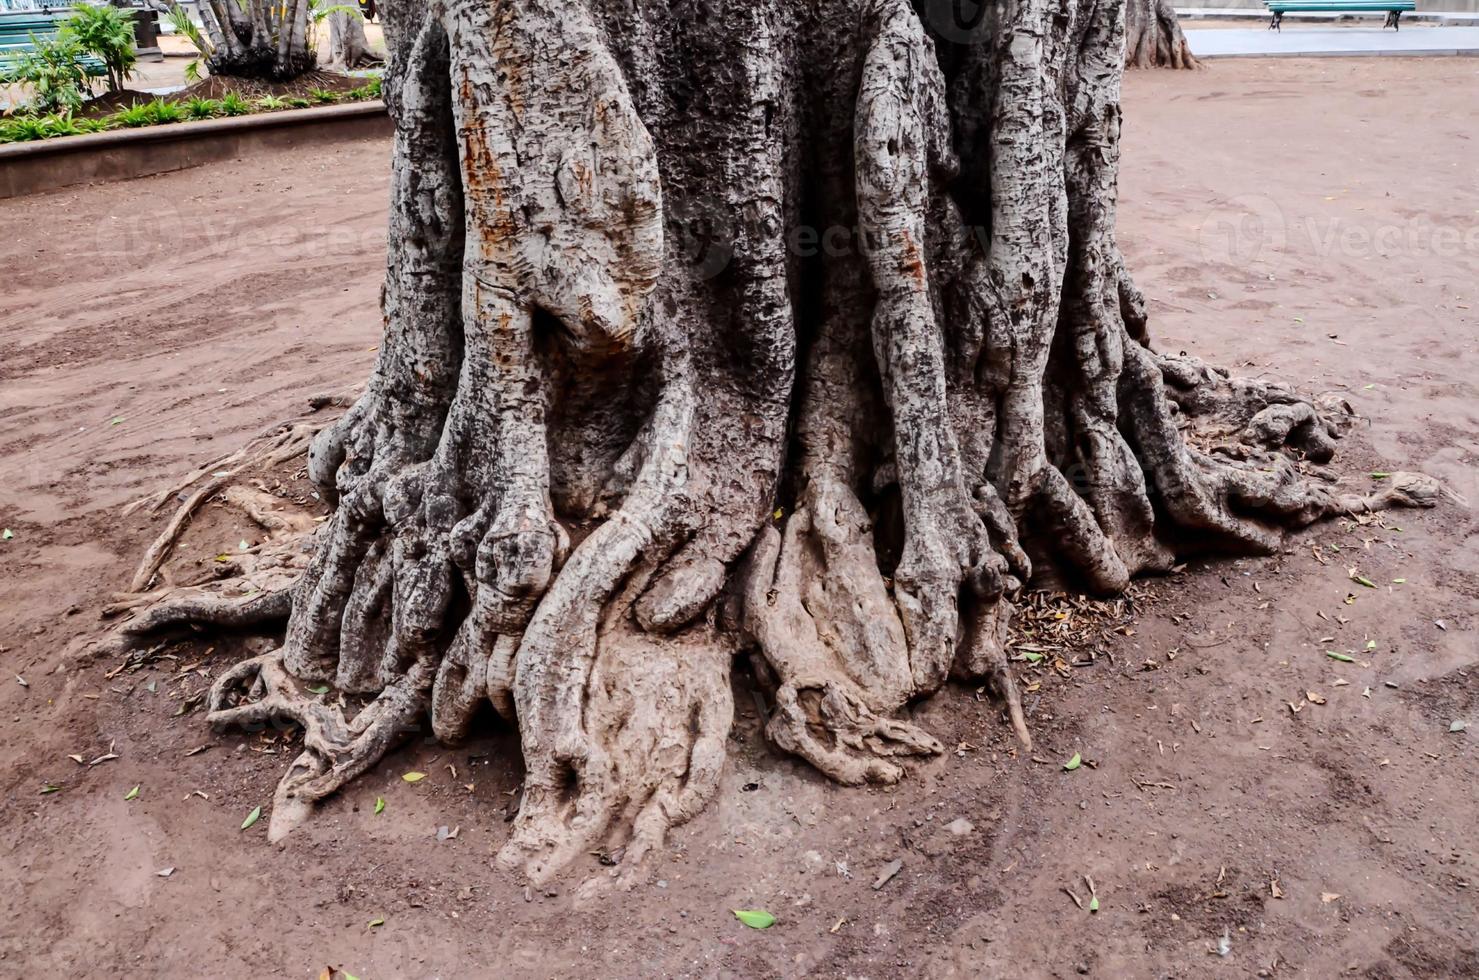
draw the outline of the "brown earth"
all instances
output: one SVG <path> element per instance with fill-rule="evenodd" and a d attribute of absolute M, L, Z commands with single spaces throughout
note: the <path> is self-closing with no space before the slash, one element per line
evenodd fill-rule
<path fill-rule="evenodd" d="M 922 707 L 919 720 L 956 749 L 891 789 L 840 789 L 765 745 L 750 698 L 742 696 L 720 797 L 673 840 L 650 885 L 578 899 L 579 881 L 603 872 L 595 857 L 550 891 L 534 891 L 490 866 L 517 798 L 516 740 L 505 731 L 451 751 L 417 738 L 330 803 L 280 849 L 265 843 L 266 820 L 240 830 L 287 762 L 278 733 L 212 735 L 196 713 L 176 714 L 204 679 L 179 670 L 205 655 L 205 643 L 130 674 L 68 655 L 100 628 L 97 611 L 127 580 L 160 520 L 119 508 L 302 409 L 307 396 L 363 380 L 377 340 L 388 146 L 368 141 L 1 203 L 0 522 L 14 537 L 0 542 L 0 976 L 313 977 L 330 964 L 362 977 L 1479 977 L 1479 762 L 1479 523 L 1460 506 L 1311 530 L 1276 558 L 1200 564 L 1145 586 L 1138 623 L 1101 644 L 1026 671 L 1035 758 L 1020 756 L 993 705 L 955 688 Z M 1373 470 L 1422 469 L 1478 500 L 1479 157 L 1474 143 L 1479 66 L 1465 59 L 1221 62 L 1195 73 L 1135 73 L 1127 80 L 1122 235 L 1132 267 L 1153 303 L 1156 342 L 1253 374 L 1282 375 L 1312 390 L 1345 390 L 1371 422 L 1348 441 L 1341 462 L 1357 485 Z M 233 550 L 253 532 L 209 508 L 183 541 L 179 567 Z M 765 932 L 743 928 L 730 909 L 768 908 L 779 921 Z M 1100 911 L 1081 910 L 1063 889 L 1086 902 L 1092 876 Z M 876 891 L 873 881 L 895 859 L 902 870 Z"/>

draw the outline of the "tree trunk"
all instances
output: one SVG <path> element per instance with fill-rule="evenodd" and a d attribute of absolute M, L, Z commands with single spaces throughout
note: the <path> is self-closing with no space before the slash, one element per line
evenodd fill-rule
<path fill-rule="evenodd" d="M 1163 67 L 1177 69 L 1190 69 L 1198 67 L 1199 63 L 1192 54 L 1175 12 L 1171 0 L 1126 0 L 1126 65 L 1138 68 Z"/>
<path fill-rule="evenodd" d="M 1109 594 L 1194 552 L 1271 553 L 1286 531 L 1333 513 L 1433 500 L 1431 483 L 1402 475 L 1377 499 L 1344 494 L 1311 473 L 1353 416 L 1342 402 L 1309 403 L 1281 384 L 1234 380 L 1190 357 L 1155 354 L 1114 237 L 1125 6 L 1099 0 L 1012 0 L 961 26 L 902 0 L 509 0 L 385 4 L 391 49 L 385 91 L 395 130 L 389 249 L 380 358 L 363 397 L 313 444 L 309 472 L 336 507 L 290 597 L 266 596 L 246 609 L 212 605 L 156 610 L 147 625 L 289 616 L 283 646 L 224 675 L 210 696 L 217 725 L 288 715 L 305 724 L 305 750 L 281 780 L 270 831 L 279 838 L 425 716 L 443 741 L 462 739 L 485 703 L 520 731 L 526 772 L 521 809 L 501 860 L 541 880 L 596 847 L 626 845 L 621 868 L 634 866 L 715 793 L 732 716 L 731 660 L 743 654 L 772 705 L 767 737 L 842 783 L 897 781 L 907 760 L 943 750 L 903 710 L 953 677 L 994 686 L 1021 737 L 1028 738 L 1003 645 L 1015 595 L 1030 583 Z M 297 690 L 297 678 L 375 699 L 351 719 Z"/>
<path fill-rule="evenodd" d="M 221 76 L 260 79 L 285 80 L 295 78 L 313 69 L 316 61 L 308 36 L 309 0 L 211 0 L 198 7 L 212 48 L 206 60 L 210 73 Z"/>
<path fill-rule="evenodd" d="M 335 12 L 328 15 L 329 33 L 329 64 L 348 70 L 375 63 L 379 60 L 371 48 L 365 32 L 363 18 L 347 13 Z"/>

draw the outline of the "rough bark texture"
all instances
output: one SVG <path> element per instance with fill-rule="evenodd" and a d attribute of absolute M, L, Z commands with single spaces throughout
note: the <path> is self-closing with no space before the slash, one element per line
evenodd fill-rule
<path fill-rule="evenodd" d="M 329 30 L 329 50 L 328 64 L 347 70 L 353 69 L 378 62 L 379 58 L 370 46 L 364 27 L 363 18 L 346 12 L 336 11 L 329 13 L 327 19 Z"/>
<path fill-rule="evenodd" d="M 248 611 L 213 603 L 151 611 L 152 627 L 194 618 L 231 625 L 287 615 L 283 646 L 222 676 L 210 701 L 218 725 L 285 715 L 303 723 L 306 747 L 280 784 L 270 832 L 278 838 L 425 716 L 444 741 L 462 739 L 486 703 L 519 731 L 527 773 L 520 811 L 500 859 L 540 880 L 592 849 L 626 847 L 620 869 L 629 869 L 714 793 L 732 716 L 731 663 L 739 654 L 769 698 L 768 738 L 843 783 L 898 780 L 907 760 L 943 749 L 901 710 L 954 677 L 993 685 L 1025 740 L 1004 644 L 1016 593 L 1032 583 L 1110 593 L 1193 552 L 1269 553 L 1290 529 L 1334 513 L 1434 500 L 1431 482 L 1399 474 L 1380 498 L 1345 495 L 1318 469 L 1353 416 L 1348 405 L 1305 401 L 1283 385 L 1236 380 L 1187 356 L 1160 356 L 1147 345 L 1144 308 L 1114 240 L 1125 6 L 1110 0 L 1008 0 L 967 31 L 948 35 L 906 0 L 450 0 L 401 2 L 384 5 L 391 50 L 385 96 L 396 127 L 383 345 L 365 394 L 312 445 L 309 472 L 336 505 L 289 597 L 261 596 Z M 352 718 L 300 692 L 301 680 L 372 699 Z"/>
<path fill-rule="evenodd" d="M 316 61 L 310 43 L 310 14 L 308 0 L 206 0 L 197 6 L 210 51 L 205 61 L 212 75 L 268 79 L 292 79 L 312 69 Z"/>
<path fill-rule="evenodd" d="M 1172 0 L 1126 0 L 1126 32 L 1125 59 L 1128 66 L 1139 68 L 1160 67 L 1178 69 L 1197 68 L 1199 63 L 1191 52 L 1175 12 Z"/>

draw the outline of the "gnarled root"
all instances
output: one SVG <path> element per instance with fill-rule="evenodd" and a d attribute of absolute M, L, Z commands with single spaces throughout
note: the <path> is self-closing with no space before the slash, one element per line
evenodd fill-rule
<path fill-rule="evenodd" d="M 904 772 L 894 757 L 936 754 L 944 750 L 938 741 L 918 727 L 892 718 L 915 691 L 904 628 L 879 573 L 865 511 L 845 488 L 834 485 L 814 492 L 807 504 L 787 518 L 784 537 L 773 527 L 763 528 L 741 573 L 744 631 L 758 649 L 760 680 L 769 682 L 776 708 L 765 730 L 780 748 L 800 755 L 833 779 L 848 784 L 896 782 Z"/>
<path fill-rule="evenodd" d="M 578 731 L 563 733 L 557 766 L 532 768 L 526 775 L 523 798 L 512 836 L 499 853 L 500 864 L 523 870 L 536 882 L 547 880 L 576 857 L 594 849 L 609 857 L 619 875 L 632 884 L 645 873 L 648 854 L 661 848 L 668 830 L 694 817 L 715 794 L 734 711 L 729 679 L 730 645 L 709 626 L 690 630 L 678 637 L 658 637 L 637 629 L 626 611 L 603 626 Z"/>
<path fill-rule="evenodd" d="M 270 841 L 278 841 L 308 819 L 315 804 L 375 764 L 404 734 L 415 731 L 426 707 L 429 665 L 421 663 L 382 690 L 372 703 L 347 720 L 339 709 L 325 704 L 306 691 L 286 670 L 280 651 L 242 661 L 216 680 L 209 693 L 207 720 L 218 729 L 235 726 L 249 729 L 289 720 L 302 726 L 304 751 L 293 761 L 277 786 L 268 831 Z"/>

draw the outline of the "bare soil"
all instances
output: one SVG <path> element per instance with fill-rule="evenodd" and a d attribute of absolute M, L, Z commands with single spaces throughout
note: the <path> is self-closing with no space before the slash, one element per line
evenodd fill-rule
<path fill-rule="evenodd" d="M 211 734 L 187 701 L 225 664 L 242 643 L 184 644 L 133 673 L 74 656 L 101 628 L 97 612 L 128 580 L 160 519 L 119 509 L 368 373 L 377 341 L 388 144 L 364 141 L 1 203 L 0 522 L 14 537 L 0 542 L 0 976 L 316 976 L 328 965 L 365 977 L 1479 977 L 1479 761 L 1479 522 L 1463 507 L 1314 528 L 1273 559 L 1198 563 L 1138 588 L 1136 623 L 1027 671 L 1035 753 L 1019 753 L 994 705 L 958 687 L 921 706 L 917 718 L 954 749 L 892 789 L 840 789 L 765 744 L 752 700 L 741 694 L 724 784 L 714 805 L 674 837 L 651 882 L 631 892 L 577 896 L 580 880 L 604 873 L 597 857 L 551 890 L 530 890 L 489 863 L 507 834 L 520 776 L 514 737 L 497 730 L 453 751 L 420 737 L 362 778 L 279 848 L 265 843 L 266 819 L 241 830 L 293 754 L 282 732 Z M 1479 66 L 1464 59 L 1220 62 L 1196 72 L 1135 72 L 1127 79 L 1121 241 L 1153 308 L 1156 342 L 1252 374 L 1281 374 L 1311 390 L 1343 390 L 1369 419 L 1339 460 L 1358 484 L 1385 470 L 1422 469 L 1478 501 L 1479 160 L 1474 143 Z M 251 543 L 252 529 L 209 507 L 183 541 L 177 571 Z M 750 931 L 730 910 L 768 908 L 777 925 Z M 291 472 L 262 478 L 315 507 Z"/>

